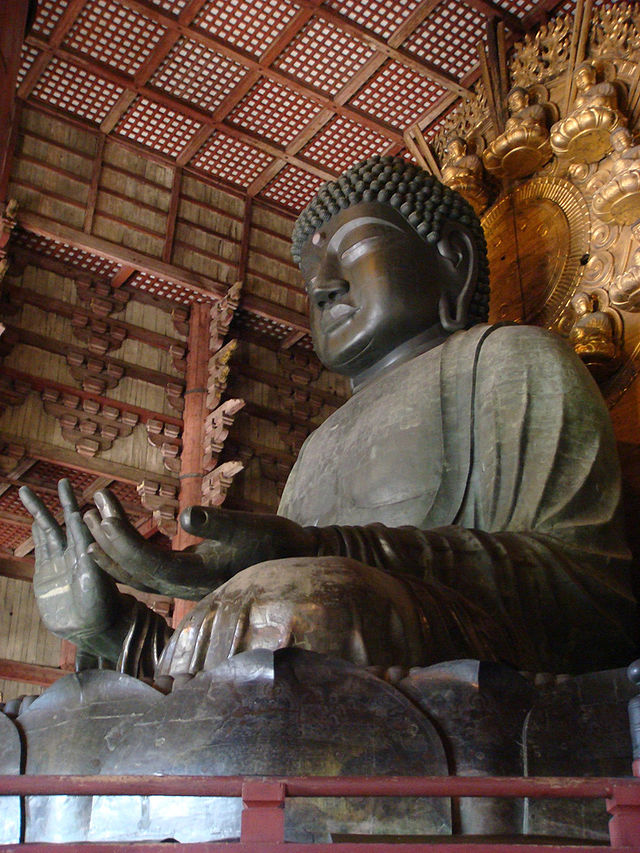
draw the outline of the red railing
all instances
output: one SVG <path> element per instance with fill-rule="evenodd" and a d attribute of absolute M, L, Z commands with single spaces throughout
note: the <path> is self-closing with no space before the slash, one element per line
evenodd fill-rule
<path fill-rule="evenodd" d="M 86 850 L 95 853 L 120 853 L 139 850 L 145 853 L 168 853 L 172 848 L 198 853 L 354 853 L 506 853 L 614 853 L 640 853 L 640 778 L 600 778 L 442 777 L 281 777 L 123 776 L 47 776 L 0 776 L 0 795 L 101 795 L 212 796 L 241 797 L 243 805 L 240 842 L 174 843 L 92 843 L 0 845 L 0 853 L 22 853 L 33 850 L 63 853 Z M 372 842 L 302 843 L 284 841 L 284 809 L 287 798 L 312 797 L 355 797 L 438 797 L 571 798 L 604 799 L 609 813 L 610 846 L 594 846 L 592 842 L 552 843 L 528 843 L 525 836 L 521 842 L 494 842 L 439 838 L 435 842 L 390 843 Z"/>

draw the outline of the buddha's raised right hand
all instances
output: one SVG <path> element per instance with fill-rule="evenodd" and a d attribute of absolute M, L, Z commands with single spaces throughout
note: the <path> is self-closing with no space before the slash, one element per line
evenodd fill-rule
<path fill-rule="evenodd" d="M 19 489 L 22 502 L 33 517 L 32 533 L 35 547 L 34 592 L 43 623 L 51 632 L 76 644 L 82 649 L 115 661 L 118 657 L 122 643 L 130 625 L 128 597 L 120 594 L 113 579 L 99 567 L 91 551 L 94 541 L 80 515 L 79 508 L 69 481 L 65 479 L 59 482 L 59 495 L 64 514 L 66 534 L 38 496 L 28 486 Z"/>

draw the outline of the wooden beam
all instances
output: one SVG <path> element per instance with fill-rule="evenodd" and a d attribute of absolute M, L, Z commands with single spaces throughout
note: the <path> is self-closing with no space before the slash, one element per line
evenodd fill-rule
<path fill-rule="evenodd" d="M 252 197 L 248 195 L 245 201 L 245 205 L 242 232 L 242 238 L 238 260 L 238 265 L 236 277 L 236 281 L 245 282 L 250 243 L 250 237 L 252 222 Z"/>
<path fill-rule="evenodd" d="M 273 321 L 289 326 L 290 328 L 309 333 L 309 324 L 306 316 L 280 305 L 261 298 L 252 294 L 244 294 L 242 301 L 242 308 L 249 312 Z"/>
<path fill-rule="evenodd" d="M 236 62 L 253 72 L 272 80 L 324 106 L 332 106 L 333 102 L 317 90 L 269 66 L 294 35 L 302 20 L 301 12 L 307 12 L 309 18 L 313 15 L 324 16 L 324 10 L 318 0 L 302 0 L 298 5 L 303 7 L 281 35 L 269 49 L 261 61 L 255 60 L 245 53 L 235 49 L 226 41 L 212 35 L 197 27 L 179 27 L 182 34 Z M 150 7 L 139 0 L 121 0 L 121 4 L 137 11 L 170 29 L 176 26 L 175 19 L 155 7 Z M 394 139 L 400 135 L 389 126 L 372 119 L 375 129 L 383 135 Z M 447 87 L 461 88 L 452 76 L 439 71 L 433 67 L 433 74 L 447 81 Z M 423 70 L 432 67 L 409 55 L 408 62 L 419 66 Z M 356 111 L 346 107 L 343 113 L 357 122 L 361 123 Z M 221 115 L 226 115 L 228 111 L 224 113 L 219 106 L 212 116 L 218 121 Z M 93 73 L 101 74 L 97 66 Z"/>
<path fill-rule="evenodd" d="M 8 475 L 0 481 L 0 496 L 16 485 L 18 480 L 36 464 L 36 460 L 27 457 L 22 459 Z"/>
<path fill-rule="evenodd" d="M 18 89 L 18 94 L 20 98 L 26 99 L 35 86 L 42 73 L 47 66 L 52 56 L 52 51 L 61 44 L 72 27 L 85 4 L 86 0 L 69 0 L 60 17 L 57 21 L 47 40 L 47 50 L 37 57 Z"/>
<path fill-rule="evenodd" d="M 130 264 L 133 259 L 138 260 L 137 268 L 143 272 L 148 272 L 179 284 L 198 293 L 219 298 L 226 293 L 228 286 L 217 282 L 210 281 L 210 288 L 206 288 L 201 284 L 194 285 L 194 279 L 200 282 L 207 281 L 185 271 L 181 268 L 171 267 L 139 253 L 94 237 L 90 238 L 82 232 L 76 231 L 39 215 L 19 211 L 18 220 L 26 229 L 91 252 L 90 244 L 96 246 L 96 253 L 125 265 Z M 250 312 L 282 324 L 308 332 L 308 320 L 306 316 L 291 310 L 275 302 L 248 294 L 243 297 L 243 308 Z M 145 294 L 128 285 L 124 285 L 128 292 L 137 293 L 142 300 Z M 261 201 L 260 206 L 267 209 L 272 207 Z M 20 254 L 24 254 L 24 250 L 19 250 Z"/>
<path fill-rule="evenodd" d="M 68 318 L 73 318 L 81 306 L 68 303 L 26 288 L 10 287 L 5 291 L 14 304 L 19 305 L 25 303 L 46 311 Z M 149 329 L 119 320 L 113 320 L 114 325 L 126 332 L 128 338 L 142 342 L 150 346 L 168 351 L 174 346 L 184 344 L 181 339 L 162 334 Z M 81 276 L 82 271 L 76 271 L 76 277 Z M 175 377 L 167 375 L 174 382 Z M 127 362 L 119 362 L 123 367 Z M 27 333 L 33 335 L 38 333 Z"/>
<path fill-rule="evenodd" d="M 453 75 L 443 71 L 432 64 L 419 59 L 407 51 L 392 47 L 373 32 L 349 19 L 345 15 L 325 6 L 316 9 L 316 17 L 331 23 L 340 29 L 359 38 L 387 57 L 409 67 L 420 75 L 424 76 L 448 90 L 455 92 L 458 96 L 465 97 L 469 95 L 468 90 L 457 81 Z M 298 5 L 307 6 L 310 0 L 297 0 Z"/>
<path fill-rule="evenodd" d="M 86 400 L 91 400 L 98 403 L 102 406 L 108 406 L 137 415 L 141 423 L 145 423 L 149 420 L 159 420 L 165 423 L 182 428 L 182 419 L 162 413 L 153 411 L 139 406 L 116 400 L 43 377 L 36 376 L 4 366 L 3 375 L 7 377 L 30 385 L 32 389 L 39 391 L 50 389 L 58 391 L 62 394 Z"/>
<path fill-rule="evenodd" d="M 26 30 L 29 4 L 27 0 L 5 0 L 0 6 L 0 68 L 2 72 L 2 83 L 0 87 L 0 126 L 2 130 L 0 137 L 0 213 L 3 210 L 13 154 L 17 137 L 16 130 L 19 124 L 19 116 L 16 112 L 15 87 L 21 60 L 21 49 Z"/>
<path fill-rule="evenodd" d="M 0 554 L 0 576 L 27 582 L 31 582 L 33 578 L 34 566 L 34 559 L 31 555 L 21 558 L 4 554 Z"/>
<path fill-rule="evenodd" d="M 202 503 L 204 430 L 205 421 L 208 411 L 206 406 L 208 379 L 208 365 L 210 353 L 210 335 L 211 309 L 209 305 L 202 303 L 194 303 L 191 309 L 189 324 L 184 419 L 180 473 L 179 510 Z M 174 549 L 181 550 L 189 545 L 199 543 L 202 539 L 188 534 L 180 527 L 172 542 Z"/>
<path fill-rule="evenodd" d="M 160 261 L 142 253 L 77 230 L 36 213 L 20 210 L 18 214 L 18 224 L 28 231 L 61 242 L 65 242 L 90 253 L 104 257 L 115 262 L 136 268 L 143 272 L 174 282 L 204 296 L 219 298 L 226 293 L 227 287 L 222 284 Z"/>
<path fill-rule="evenodd" d="M 135 267 L 123 265 L 120 269 L 113 277 L 110 281 L 110 285 L 116 290 L 128 282 L 138 271 Z"/>
<path fill-rule="evenodd" d="M 180 199 L 180 193 L 182 178 L 182 168 L 176 167 L 174 171 L 170 203 L 167 219 L 167 223 L 165 239 L 162 255 L 162 261 L 166 263 L 170 263 L 172 258 L 174 239 L 178 210 Z"/>
<path fill-rule="evenodd" d="M 50 686 L 60 678 L 68 674 L 68 672 L 59 668 L 32 663 L 28 663 L 4 658 L 0 658 L 0 679 L 19 682 L 24 682 L 41 686 Z"/>
<path fill-rule="evenodd" d="M 523 34 L 525 30 L 525 26 L 522 20 L 517 16 L 502 8 L 492 0 L 462 0 L 463 4 L 476 10 L 482 13 L 489 19 L 496 18 L 503 21 L 514 33 Z"/>
<path fill-rule="evenodd" d="M 297 343 L 304 337 L 306 333 L 297 330 L 292 332 L 282 341 L 280 345 L 280 349 L 284 350 L 288 350 Z"/>
<path fill-rule="evenodd" d="M 417 29 L 439 4 L 442 0 L 422 0 L 413 11 L 393 33 L 388 40 L 388 45 L 393 48 L 399 48 L 406 39 Z"/>
<path fill-rule="evenodd" d="M 178 484 L 176 478 L 164 473 L 153 472 L 96 457 L 90 458 L 80 456 L 74 450 L 33 439 L 29 439 L 0 430 L 0 441 L 17 444 L 25 448 L 26 455 L 40 461 L 45 461 L 62 467 L 66 467 L 98 476 L 109 476 L 122 482 L 136 485 L 144 479 L 153 480 L 174 487 Z"/>
<path fill-rule="evenodd" d="M 98 194 L 99 185 L 102 168 L 102 161 L 105 142 L 105 136 L 101 134 L 98 138 L 97 147 L 92 172 L 91 182 L 87 201 L 85 217 L 83 227 L 84 233 L 91 233 Z"/>

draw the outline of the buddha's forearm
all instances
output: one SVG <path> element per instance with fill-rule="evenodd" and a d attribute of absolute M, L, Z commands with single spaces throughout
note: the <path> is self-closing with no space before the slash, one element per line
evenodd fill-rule
<path fill-rule="evenodd" d="M 454 526 L 425 530 L 409 527 L 389 528 L 379 523 L 361 527 L 316 528 L 317 555 L 338 554 L 454 592 L 487 614 L 509 634 L 525 638 L 533 656 L 532 663 L 538 667 L 553 668 L 568 661 L 571 668 L 581 668 L 580 656 L 597 626 L 603 648 L 616 649 L 619 658 L 623 648 L 633 654 L 633 641 L 630 631 L 634 617 L 633 600 L 628 588 L 625 566 L 615 559 L 579 551 L 558 538 L 534 532 L 505 532 L 491 533 Z M 607 654 L 593 664 L 608 666 Z M 519 658 L 520 665 L 530 666 L 528 656 Z"/>

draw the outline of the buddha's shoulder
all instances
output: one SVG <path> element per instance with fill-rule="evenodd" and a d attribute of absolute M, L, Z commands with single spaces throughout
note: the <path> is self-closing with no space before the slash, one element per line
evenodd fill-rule
<path fill-rule="evenodd" d="M 518 363 L 527 362 L 538 363 L 549 360 L 561 363 L 581 364 L 568 342 L 557 334 L 541 327 L 512 324 L 500 324 L 474 327 L 470 331 L 475 334 L 480 355 L 485 360 L 489 357 L 503 362 L 503 366 L 509 366 L 505 362 L 509 359 L 513 359 Z"/>

